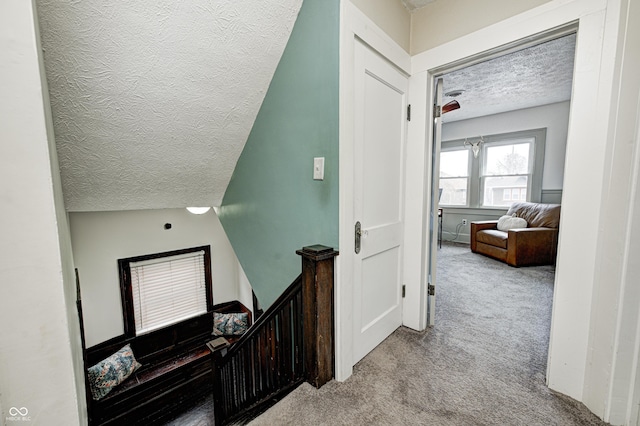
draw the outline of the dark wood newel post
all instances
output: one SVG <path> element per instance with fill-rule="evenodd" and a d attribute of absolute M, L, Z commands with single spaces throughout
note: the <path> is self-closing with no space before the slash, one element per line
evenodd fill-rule
<path fill-rule="evenodd" d="M 334 259 L 339 253 L 330 247 L 318 245 L 304 247 L 296 252 L 302 257 L 302 290 L 304 329 L 304 364 L 307 381 L 318 389 L 334 377 L 335 354 L 334 347 L 334 308 L 333 304 L 334 270 Z"/>

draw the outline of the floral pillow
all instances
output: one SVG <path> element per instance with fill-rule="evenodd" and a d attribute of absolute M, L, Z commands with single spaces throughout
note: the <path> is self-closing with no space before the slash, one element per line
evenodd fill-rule
<path fill-rule="evenodd" d="M 213 330 L 213 334 L 217 336 L 230 335 L 242 335 L 248 330 L 248 313 L 214 313 Z"/>
<path fill-rule="evenodd" d="M 114 388 L 125 380 L 142 365 L 136 361 L 134 354 L 128 344 L 117 352 L 88 369 L 88 379 L 92 396 L 95 401 L 99 400 L 104 397 Z"/>

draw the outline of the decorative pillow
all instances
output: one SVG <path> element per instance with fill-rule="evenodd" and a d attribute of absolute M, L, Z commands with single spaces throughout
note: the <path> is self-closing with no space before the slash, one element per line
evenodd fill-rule
<path fill-rule="evenodd" d="M 499 218 L 497 226 L 498 230 L 505 231 L 512 229 L 527 228 L 527 223 L 525 219 L 512 216 L 508 216 L 506 215 Z"/>
<path fill-rule="evenodd" d="M 88 377 L 91 393 L 94 400 L 99 400 L 104 397 L 115 387 L 121 383 L 142 365 L 136 361 L 134 354 L 128 344 L 117 352 L 88 369 Z"/>
<path fill-rule="evenodd" d="M 228 335 L 242 335 L 247 331 L 248 325 L 248 313 L 218 313 L 214 312 L 214 319 L 213 334 L 217 336 Z"/>

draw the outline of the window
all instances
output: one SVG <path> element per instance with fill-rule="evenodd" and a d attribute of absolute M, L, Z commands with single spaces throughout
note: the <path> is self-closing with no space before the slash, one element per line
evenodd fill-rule
<path fill-rule="evenodd" d="M 468 204 L 469 170 L 469 153 L 467 149 L 450 149 L 441 151 L 440 162 L 440 187 L 443 189 L 440 198 L 440 204 L 444 205 L 461 206 L 465 206 Z"/>
<path fill-rule="evenodd" d="M 542 177 L 546 129 L 538 129 L 499 135 L 485 136 L 478 157 L 474 158 L 470 150 L 464 146 L 464 140 L 447 141 L 442 143 L 442 149 L 440 159 L 440 186 L 442 193 L 439 205 L 452 207 L 489 208 L 505 208 L 518 201 L 528 201 L 539 202 L 541 197 Z"/>
<path fill-rule="evenodd" d="M 514 140 L 509 139 L 503 142 L 485 143 L 482 150 L 481 186 L 483 194 L 482 206 L 497 207 L 510 206 L 513 201 L 519 201 L 521 188 L 525 190 L 530 186 L 533 169 L 533 151 L 535 143 L 535 137 L 526 139 Z"/>
<path fill-rule="evenodd" d="M 205 246 L 129 258 L 118 260 L 119 264 L 125 328 L 125 335 L 130 336 L 144 334 L 208 312 L 212 309 L 210 263 L 210 246 Z"/>

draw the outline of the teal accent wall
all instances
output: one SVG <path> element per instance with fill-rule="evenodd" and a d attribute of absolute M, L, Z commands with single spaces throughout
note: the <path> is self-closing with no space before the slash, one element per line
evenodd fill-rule
<path fill-rule="evenodd" d="M 301 272 L 301 258 L 294 252 L 306 245 L 319 244 L 338 248 L 338 114 L 339 42 L 339 0 L 304 0 L 295 25 L 243 151 L 239 159 L 219 211 L 220 220 L 261 305 L 266 308 L 280 295 Z M 323 181 L 313 181 L 313 157 L 325 157 L 325 175 Z"/>

